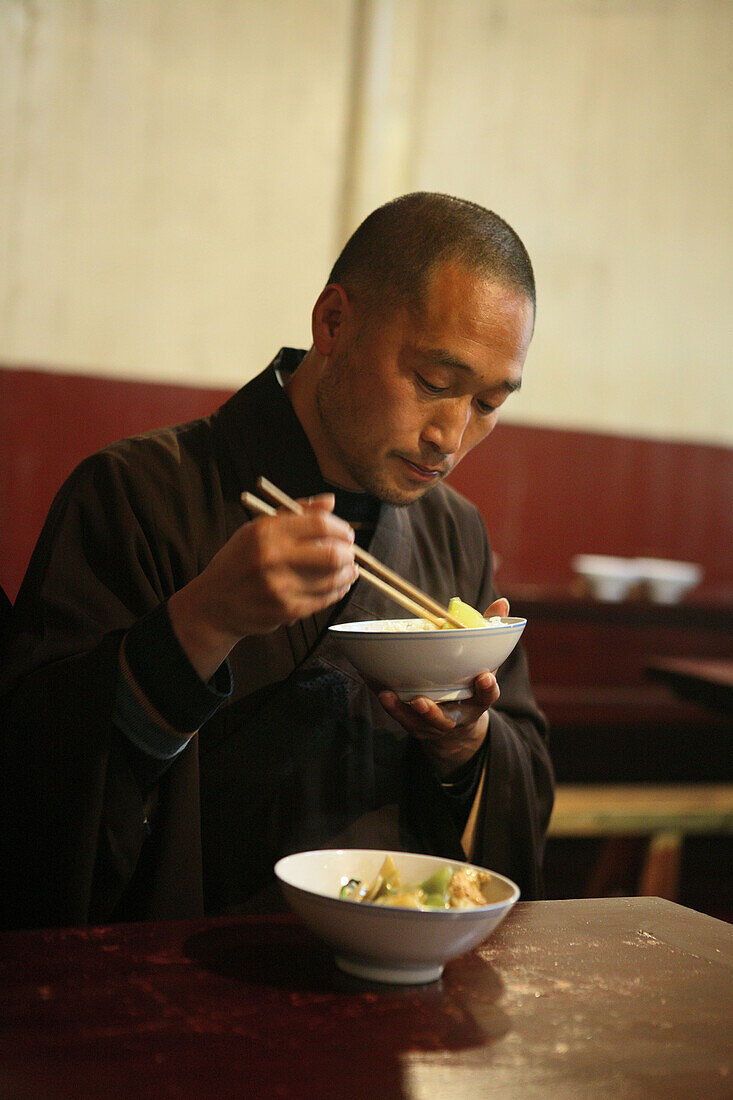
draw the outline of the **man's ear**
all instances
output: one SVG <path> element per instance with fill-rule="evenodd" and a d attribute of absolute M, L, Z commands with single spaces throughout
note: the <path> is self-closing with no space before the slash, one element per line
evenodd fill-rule
<path fill-rule="evenodd" d="M 345 291 L 339 284 L 329 284 L 324 288 L 316 302 L 312 312 L 312 332 L 314 345 L 320 354 L 327 356 L 331 354 L 338 339 L 341 334 L 341 330 L 349 310 L 349 301 Z"/>

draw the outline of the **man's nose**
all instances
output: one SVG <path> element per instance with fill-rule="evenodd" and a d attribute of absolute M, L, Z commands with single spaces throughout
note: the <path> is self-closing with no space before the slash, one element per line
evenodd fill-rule
<path fill-rule="evenodd" d="M 454 400 L 442 402 L 435 407 L 422 432 L 422 439 L 441 453 L 447 455 L 457 453 L 460 449 L 465 431 L 470 419 L 470 403 Z"/>

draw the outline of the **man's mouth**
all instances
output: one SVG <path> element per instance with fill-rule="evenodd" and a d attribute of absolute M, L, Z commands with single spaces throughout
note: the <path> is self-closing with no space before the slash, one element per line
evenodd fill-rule
<path fill-rule="evenodd" d="M 444 466 L 432 467 L 417 463 L 403 456 L 400 456 L 403 462 L 413 476 L 426 481 L 435 480 L 446 475 L 448 471 Z"/>

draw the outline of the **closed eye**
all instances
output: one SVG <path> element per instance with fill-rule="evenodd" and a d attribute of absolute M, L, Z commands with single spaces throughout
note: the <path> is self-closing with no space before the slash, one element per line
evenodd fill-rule
<path fill-rule="evenodd" d="M 440 386 L 429 381 L 419 373 L 415 372 L 416 378 L 420 387 L 429 395 L 439 395 L 448 392 L 451 386 Z M 480 399 L 476 398 L 474 402 L 476 408 L 481 416 L 489 416 L 496 411 L 496 406 Z"/>
<path fill-rule="evenodd" d="M 416 377 L 420 386 L 429 394 L 439 394 L 447 391 L 449 387 L 445 386 L 439 386 L 431 383 L 416 371 Z"/>

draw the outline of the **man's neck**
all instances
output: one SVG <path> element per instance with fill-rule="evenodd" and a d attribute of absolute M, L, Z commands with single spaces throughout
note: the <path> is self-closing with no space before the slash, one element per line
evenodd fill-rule
<path fill-rule="evenodd" d="M 346 478 L 330 456 L 331 449 L 323 429 L 319 412 L 316 394 L 323 361 L 317 350 L 311 347 L 295 371 L 284 379 L 284 388 L 315 455 L 324 480 L 352 492 L 359 491 L 359 487 Z"/>

